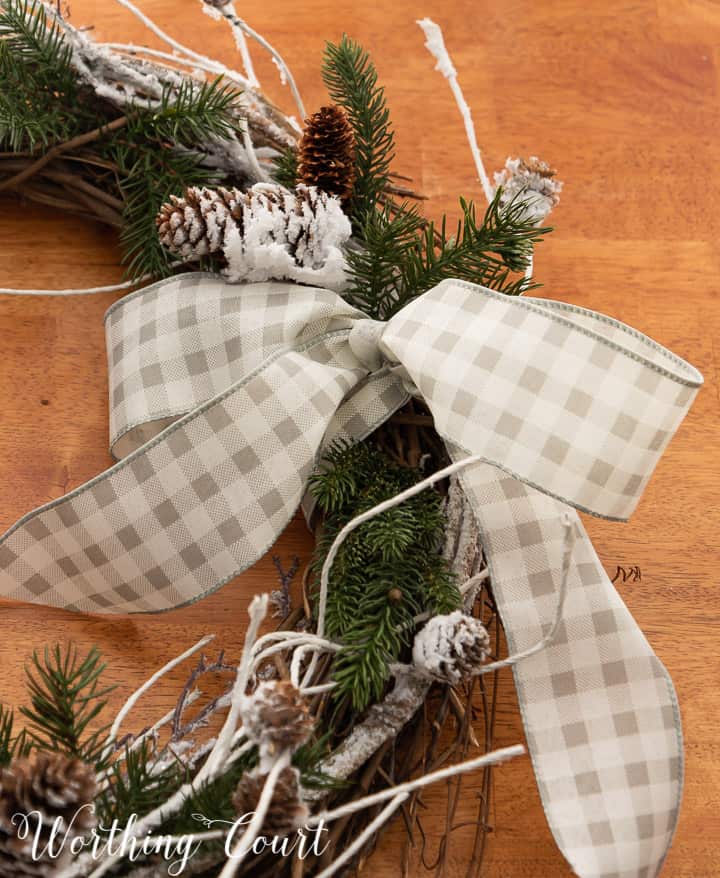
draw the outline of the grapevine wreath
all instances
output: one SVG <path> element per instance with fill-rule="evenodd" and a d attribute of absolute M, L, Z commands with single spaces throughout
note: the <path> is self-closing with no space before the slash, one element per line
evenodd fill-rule
<path fill-rule="evenodd" d="M 0 711 L 0 876 L 334 875 L 357 866 L 393 813 L 401 811 L 414 844 L 423 836 L 419 799 L 424 785 L 474 769 L 483 771 L 470 876 L 480 874 L 489 816 L 492 766 L 524 749 L 492 750 L 496 674 L 512 665 L 529 749 L 550 828 L 573 869 L 584 878 L 656 876 L 672 839 L 683 780 L 677 703 L 670 679 L 608 580 L 573 508 L 618 520 L 627 518 L 702 381 L 695 369 L 635 330 L 594 312 L 533 296 L 532 258 L 562 186 L 539 158 L 510 159 L 492 182 L 484 170 L 468 109 L 438 26 L 426 18 L 418 23 L 461 111 L 487 208 L 462 200 L 458 227 L 426 219 L 408 182 L 393 171 L 394 137 L 385 96 L 368 53 L 347 36 L 327 45 L 321 67 L 329 102 L 308 115 L 282 56 L 223 0 L 204 0 L 203 10 L 231 27 L 244 66 L 241 74 L 175 41 L 128 0 L 117 0 L 167 44 L 166 50 L 96 42 L 50 2 L 0 0 L 0 192 L 71 211 L 119 229 L 130 289 L 106 314 L 113 469 L 23 518 L 0 539 L 0 595 L 93 613 L 162 612 L 201 598 L 248 567 L 271 547 L 300 504 L 316 536 L 315 556 L 302 578 L 302 603 L 293 607 L 289 586 L 300 570 L 277 563 L 281 587 L 253 601 L 239 665 L 205 653 L 209 636 L 151 676 L 107 725 L 101 655 L 59 646 L 34 655 L 28 669 L 29 704 L 19 717 Z M 135 704 L 165 673 L 196 656 L 175 709 L 148 728 L 129 734 L 124 723 Z M 291 91 L 303 126 L 265 99 L 253 71 L 248 39 L 270 51 Z M 111 826 L 125 827 L 125 847 L 101 843 Z M 272 615 L 278 629 L 260 636 L 260 625 Z M 483 719 L 478 735 L 471 722 L 479 702 Z M 501 624 L 510 655 L 499 658 Z M 457 794 L 447 801 L 451 827 Z"/>

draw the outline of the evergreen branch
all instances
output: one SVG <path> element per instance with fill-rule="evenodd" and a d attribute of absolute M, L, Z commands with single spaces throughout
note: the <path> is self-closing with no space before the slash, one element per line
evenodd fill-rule
<path fill-rule="evenodd" d="M 111 150 L 111 155 L 119 169 L 119 185 L 125 203 L 121 236 L 126 274 L 130 279 L 150 274 L 157 277 L 165 277 L 172 273 L 172 256 L 161 244 L 158 238 L 155 219 L 161 206 L 171 195 L 183 191 L 186 187 L 210 185 L 217 179 L 214 171 L 202 166 L 201 157 L 191 152 L 182 153 L 169 148 L 149 150 L 140 143 L 118 142 Z"/>
<path fill-rule="evenodd" d="M 81 102 L 77 101 L 75 75 L 70 64 L 71 52 L 65 42 L 63 34 L 54 22 L 50 23 L 41 3 L 16 0 L 3 0 L 0 4 L 0 78 L 2 85 L 0 92 L 0 144 L 6 144 L 15 151 L 47 144 L 69 138 L 82 129 L 82 122 L 88 116 Z"/>
<path fill-rule="evenodd" d="M 459 606 L 460 595 L 452 573 L 438 551 L 445 525 L 440 495 L 434 490 L 426 490 L 364 523 L 348 535 L 337 554 L 330 575 L 326 615 L 327 635 L 343 644 L 333 663 L 336 702 L 347 698 L 358 711 L 381 696 L 389 676 L 389 666 L 410 646 L 415 629 L 414 616 L 424 612 L 446 612 Z M 421 472 L 395 464 L 369 440 L 358 444 L 334 443 L 311 482 L 311 490 L 326 518 L 317 543 L 312 569 L 316 578 L 339 531 L 350 519 L 418 482 Z"/>
<path fill-rule="evenodd" d="M 93 647 L 84 659 L 79 657 L 77 649 L 71 645 L 64 650 L 57 644 L 52 651 L 46 648 L 42 659 L 34 651 L 30 667 L 26 668 L 27 684 L 32 707 L 21 707 L 20 711 L 29 721 L 28 733 L 34 742 L 42 748 L 60 752 L 100 766 L 108 725 L 91 732 L 90 727 L 106 706 L 105 696 L 115 687 L 100 688 L 100 678 L 106 667 L 97 649 Z"/>
<path fill-rule="evenodd" d="M 367 215 L 375 209 L 381 194 L 389 184 L 391 163 L 394 156 L 394 138 L 383 87 L 377 85 L 377 73 L 368 53 L 344 34 L 339 44 L 327 43 L 322 64 L 322 78 L 333 101 L 346 109 L 354 130 L 356 145 L 356 175 L 351 207 L 352 217 L 357 229 L 362 230 Z"/>
<path fill-rule="evenodd" d="M 289 147 L 278 154 L 273 160 L 274 168 L 272 175 L 275 181 L 289 189 L 293 189 L 296 186 L 298 178 L 298 157 L 296 149 Z"/>
<path fill-rule="evenodd" d="M 387 319 L 411 300 L 446 278 L 462 279 L 512 295 L 520 294 L 533 286 L 527 279 L 515 275 L 527 267 L 534 245 L 551 229 L 536 226 L 531 218 L 526 217 L 522 193 L 507 205 L 500 207 L 501 191 L 498 192 L 478 225 L 474 204 L 461 199 L 462 216 L 454 236 L 449 235 L 445 217 L 438 228 L 433 222 L 425 222 L 414 208 L 403 207 L 394 215 L 387 209 L 367 214 L 363 228 L 364 252 L 348 252 L 351 280 L 347 296 L 350 301 L 377 319 Z"/>
<path fill-rule="evenodd" d="M 26 756 L 30 750 L 30 745 L 25 730 L 21 730 L 16 736 L 14 732 L 14 713 L 0 704 L 0 767 L 9 764 L 14 758 Z"/>
<path fill-rule="evenodd" d="M 0 5 L 0 39 L 13 55 L 26 63 L 52 69 L 55 74 L 65 75 L 70 71 L 71 49 L 65 42 L 64 35 L 56 23 L 49 21 L 42 3 L 36 0 L 1 0 Z"/>
<path fill-rule="evenodd" d="M 133 815 L 141 817 L 147 814 L 167 801 L 182 784 L 186 780 L 185 773 L 178 762 L 173 762 L 169 765 L 158 767 L 155 761 L 153 746 L 148 740 L 144 740 L 139 748 L 125 747 L 124 758 L 115 762 L 108 770 L 108 786 L 95 802 L 102 824 L 110 826 L 115 819 L 122 826 L 126 825 Z"/>
<path fill-rule="evenodd" d="M 232 113 L 240 92 L 219 77 L 212 82 L 198 83 L 184 79 L 179 88 L 165 85 L 158 109 L 136 111 L 140 130 L 147 125 L 146 135 L 161 140 L 168 140 L 194 148 L 206 141 L 210 137 L 229 138 L 237 129 L 237 122 Z"/>

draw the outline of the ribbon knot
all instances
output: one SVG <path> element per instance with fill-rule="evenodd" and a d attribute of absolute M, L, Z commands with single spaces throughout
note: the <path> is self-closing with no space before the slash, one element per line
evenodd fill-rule
<path fill-rule="evenodd" d="M 106 315 L 112 450 L 120 462 L 98 478 L 24 517 L 0 539 L 0 596 L 92 612 L 160 612 L 200 599 L 254 563 L 270 548 L 297 509 L 322 446 L 339 436 L 363 439 L 415 393 L 423 398 L 454 461 L 472 455 L 480 461 L 460 477 L 477 519 L 496 602 L 512 653 L 521 653 L 543 638 L 563 576 L 563 515 L 569 514 L 578 534 L 568 577 L 561 640 L 513 667 L 520 706 L 547 819 L 566 858 L 582 878 L 634 878 L 657 874 L 674 831 L 683 777 L 678 708 L 670 679 L 609 581 L 573 507 L 619 521 L 630 516 L 652 472 L 703 381 L 697 370 L 637 331 L 594 312 L 543 299 L 509 297 L 460 281 L 444 281 L 383 323 L 368 319 L 331 291 L 282 283 L 250 284 L 235 288 L 200 272 L 167 280 L 120 300 Z"/>
<path fill-rule="evenodd" d="M 381 338 L 386 326 L 384 322 L 367 318 L 356 320 L 352 327 L 347 340 L 354 355 L 367 367 L 370 372 L 374 372 L 381 368 L 384 358 L 381 348 Z"/>

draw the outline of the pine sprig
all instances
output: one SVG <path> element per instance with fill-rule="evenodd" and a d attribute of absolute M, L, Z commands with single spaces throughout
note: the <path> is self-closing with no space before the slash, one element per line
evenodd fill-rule
<path fill-rule="evenodd" d="M 338 701 L 347 699 L 357 711 L 379 698 L 389 677 L 389 667 L 412 642 L 415 615 L 426 611 L 447 612 L 458 607 L 461 599 L 454 578 L 438 551 L 445 525 L 440 494 L 431 488 L 375 517 L 348 535 L 336 556 L 330 576 L 326 620 L 328 635 L 343 644 L 332 667 Z M 316 579 L 337 533 L 350 519 L 416 483 L 422 474 L 393 462 L 369 441 L 352 445 L 340 442 L 332 446 L 321 468 L 312 479 L 311 490 L 325 517 L 322 532 L 317 542 L 313 568 Z"/>
<path fill-rule="evenodd" d="M 449 234 L 445 217 L 438 226 L 433 222 L 424 220 L 413 207 L 401 206 L 394 215 L 387 209 L 370 213 L 366 216 L 363 232 L 364 249 L 347 253 L 351 279 L 346 298 L 376 319 L 386 319 L 414 298 L 447 278 L 457 278 L 479 284 L 510 295 L 517 295 L 531 288 L 534 284 L 517 274 L 526 268 L 534 246 L 551 229 L 537 226 L 524 216 L 525 208 L 520 198 L 501 208 L 499 190 L 479 223 L 473 203 L 461 199 L 462 216 L 453 235 Z"/>
<path fill-rule="evenodd" d="M 333 101 L 346 109 L 355 134 L 356 148 L 356 173 L 351 208 L 355 225 L 362 226 L 368 213 L 374 210 L 382 193 L 389 183 L 390 168 L 395 149 L 393 133 L 383 87 L 377 84 L 377 72 L 368 53 L 358 44 L 344 35 L 338 44 L 327 43 L 322 64 L 322 78 Z"/>
<path fill-rule="evenodd" d="M 49 20 L 41 3 L 16 0 L 1 0 L 0 5 L 0 116 L 0 144 L 14 151 L 19 151 L 49 145 L 72 136 L 81 129 L 83 120 L 87 115 L 77 97 L 76 79 L 70 63 L 70 51 L 59 28 Z"/>
<path fill-rule="evenodd" d="M 236 89 L 219 77 L 215 81 L 199 83 L 184 80 L 178 89 L 165 86 L 160 101 L 160 107 L 151 111 L 141 109 L 134 112 L 136 136 L 144 134 L 148 139 L 155 138 L 161 141 L 170 140 L 193 149 L 211 137 L 227 138 L 236 130 L 237 124 L 231 113 L 240 93 Z"/>
<path fill-rule="evenodd" d="M 26 63 L 51 68 L 57 73 L 63 74 L 69 72 L 71 54 L 60 29 L 55 22 L 49 21 L 43 5 L 39 0 L 1 0 L 0 5 L 0 39 L 14 56 Z"/>
<path fill-rule="evenodd" d="M 148 274 L 161 278 L 173 272 L 173 257 L 161 244 L 158 237 L 155 219 L 161 206 L 173 194 L 184 191 L 185 187 L 211 185 L 216 179 L 215 173 L 203 165 L 200 156 L 193 152 L 181 152 L 170 148 L 150 149 L 143 147 L 142 140 L 128 141 L 119 136 L 108 152 L 119 169 L 120 189 L 124 203 L 123 226 L 120 237 L 123 250 L 123 259 L 128 277 L 137 278 Z"/>
<path fill-rule="evenodd" d="M 77 757 L 91 764 L 101 766 L 107 726 L 92 730 L 91 726 L 107 704 L 106 697 L 115 687 L 101 687 L 101 676 L 106 666 L 102 661 L 99 651 L 94 647 L 82 658 L 73 644 L 64 649 L 57 644 L 52 650 L 46 648 L 42 657 L 34 651 L 30 666 L 26 668 L 27 685 L 32 707 L 21 707 L 20 711 L 29 722 L 28 733 L 34 744 L 44 749 L 61 752 L 71 757 Z"/>
<path fill-rule="evenodd" d="M 0 704 L 0 767 L 9 764 L 14 758 L 25 756 L 29 753 L 31 746 L 26 733 L 24 729 L 15 735 L 14 726 L 14 713 Z"/>
<path fill-rule="evenodd" d="M 281 185 L 289 189 L 293 189 L 296 185 L 298 180 L 298 169 L 299 161 L 296 149 L 289 147 L 278 154 L 273 161 L 273 179 Z"/>
<path fill-rule="evenodd" d="M 109 826 L 115 819 L 121 827 L 126 825 L 133 816 L 142 817 L 167 801 L 187 778 L 179 762 L 174 762 L 169 765 L 159 767 L 154 756 L 154 748 L 149 741 L 145 739 L 137 749 L 125 747 L 124 758 L 116 760 L 108 771 L 108 784 L 95 803 L 102 824 Z"/>

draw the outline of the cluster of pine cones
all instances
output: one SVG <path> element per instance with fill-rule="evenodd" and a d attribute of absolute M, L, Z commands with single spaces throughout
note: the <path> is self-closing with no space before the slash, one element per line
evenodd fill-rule
<path fill-rule="evenodd" d="M 272 230 L 267 230 L 273 241 L 285 247 L 298 265 L 315 269 L 320 268 L 326 256 L 328 240 L 323 240 L 326 228 L 337 227 L 337 215 L 352 196 L 355 174 L 355 140 L 352 126 L 344 109 L 327 105 L 306 120 L 304 133 L 298 148 L 297 188 L 291 192 L 276 184 L 257 185 L 247 192 L 236 189 L 191 187 L 181 196 L 173 196 L 161 209 L 156 220 L 161 243 L 171 252 L 185 259 L 193 259 L 215 254 L 228 254 L 230 240 L 249 238 L 252 221 L 264 211 L 278 218 Z M 231 271 L 232 280 L 246 279 Z M 248 246 L 259 246 L 255 240 L 247 240 Z"/>

